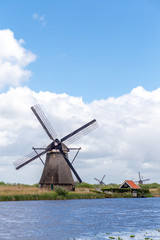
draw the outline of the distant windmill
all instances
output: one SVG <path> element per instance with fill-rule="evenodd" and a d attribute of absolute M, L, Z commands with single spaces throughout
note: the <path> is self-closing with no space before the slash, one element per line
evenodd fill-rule
<path fill-rule="evenodd" d="M 151 180 L 149 179 L 143 179 L 143 177 L 141 177 L 140 172 L 138 172 L 139 180 L 134 182 L 137 182 L 139 184 L 143 184 L 143 182 Z"/>
<path fill-rule="evenodd" d="M 94 178 L 95 180 L 99 182 L 100 185 L 105 185 L 105 183 L 103 181 L 105 177 L 105 175 L 104 175 L 101 180 L 100 180 L 96 178 Z"/>
<path fill-rule="evenodd" d="M 57 139 L 57 135 L 55 131 L 45 115 L 39 105 L 36 105 L 31 108 L 33 112 L 52 142 L 47 147 L 43 148 L 33 148 L 34 152 L 14 162 L 14 165 L 17 170 L 38 158 L 41 160 L 44 166 L 41 178 L 39 183 L 41 188 L 49 188 L 53 189 L 54 186 L 58 185 L 66 187 L 69 189 L 74 190 L 75 184 L 71 172 L 74 174 L 79 182 L 83 182 L 82 181 L 77 172 L 72 165 L 74 160 L 79 152 L 80 148 L 78 148 L 78 151 L 71 163 L 68 158 L 68 154 L 69 150 L 75 150 L 66 146 L 87 134 L 91 131 L 95 129 L 98 125 L 95 119 L 84 125 L 61 139 Z M 46 159 L 45 163 L 42 161 L 41 156 L 46 154 Z"/>

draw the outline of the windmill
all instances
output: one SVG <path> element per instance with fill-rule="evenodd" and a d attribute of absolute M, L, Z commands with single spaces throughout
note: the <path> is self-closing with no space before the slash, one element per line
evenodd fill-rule
<path fill-rule="evenodd" d="M 57 185 L 64 186 L 70 190 L 74 190 L 75 184 L 72 175 L 72 172 L 80 183 L 82 181 L 77 172 L 74 168 L 72 164 L 81 148 L 77 148 L 78 150 L 72 162 L 69 161 L 68 157 L 68 153 L 70 150 L 67 146 L 88 133 L 95 129 L 98 125 L 95 119 L 91 121 L 74 131 L 59 140 L 55 131 L 39 105 L 31 106 L 31 109 L 42 126 L 45 131 L 52 142 L 46 147 L 38 148 L 33 148 L 34 151 L 26 156 L 19 159 L 13 163 L 17 170 L 21 168 L 38 158 L 39 158 L 44 165 L 43 171 L 39 183 L 41 188 L 48 188 L 53 189 Z M 44 163 L 40 156 L 46 154 L 46 159 Z M 73 147 L 71 150 L 74 150 Z"/>
<path fill-rule="evenodd" d="M 143 179 L 143 177 L 141 177 L 140 172 L 138 172 L 139 180 L 134 182 L 137 182 L 139 184 L 143 184 L 143 182 L 151 180 L 149 179 Z"/>
<path fill-rule="evenodd" d="M 103 181 L 105 177 L 105 175 L 104 175 L 101 180 L 100 180 L 96 178 L 94 178 L 95 180 L 99 182 L 100 185 L 105 185 L 105 183 Z"/>

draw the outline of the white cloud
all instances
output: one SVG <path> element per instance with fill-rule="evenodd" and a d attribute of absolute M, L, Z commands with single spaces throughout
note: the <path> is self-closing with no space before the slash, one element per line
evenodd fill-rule
<path fill-rule="evenodd" d="M 40 15 L 36 13 L 35 12 L 32 16 L 33 19 L 40 22 L 42 25 L 43 26 L 45 26 L 47 21 L 46 20 L 46 16 L 43 14 L 44 15 Z"/>
<path fill-rule="evenodd" d="M 41 146 L 50 142 L 42 128 L 37 121 L 30 108 L 34 103 L 39 103 L 42 107 L 53 125 L 59 136 L 61 138 L 72 131 L 94 118 L 96 118 L 100 125 L 98 129 L 76 142 L 74 146 L 81 146 L 82 150 L 74 164 L 83 181 L 90 182 L 94 182 L 94 177 L 101 179 L 104 174 L 106 175 L 105 181 L 121 183 L 125 179 L 138 179 L 138 170 L 146 178 L 150 178 L 152 183 L 154 181 L 159 182 L 159 174 L 160 168 L 159 163 L 160 147 L 159 149 L 160 135 L 160 89 L 151 92 L 139 87 L 133 89 L 130 93 L 117 98 L 110 98 L 98 101 L 94 101 L 89 104 L 85 104 L 81 98 L 70 96 L 66 94 L 59 94 L 48 92 L 42 92 L 37 93 L 26 87 L 21 87 L 21 83 L 25 81 L 30 77 L 31 72 L 25 68 L 35 60 L 36 56 L 21 45 L 24 44 L 24 39 L 16 40 L 12 31 L 8 30 L 0 30 L 0 89 L 10 86 L 8 92 L 0 94 L 0 172 L 1 180 L 7 182 L 15 182 L 34 183 L 39 181 L 43 165 L 37 160 L 17 171 L 13 167 L 12 162 L 31 151 L 32 146 Z M 35 14 L 32 18 L 43 22 L 46 17 Z"/>
<path fill-rule="evenodd" d="M 150 92 L 145 90 L 141 87 L 137 87 L 127 94 L 118 98 L 110 98 L 105 100 L 95 101 L 89 104 L 85 104 L 81 98 L 69 96 L 66 94 L 57 94 L 49 92 L 42 92 L 37 93 L 26 87 L 11 88 L 7 93 L 0 94 L 0 144 L 1 148 L 0 155 L 0 164 L 1 180 L 8 182 L 17 182 L 34 183 L 39 181 L 43 165 L 37 160 L 17 171 L 12 167 L 12 162 L 32 151 L 32 146 L 41 146 L 50 142 L 42 127 L 40 126 L 30 108 L 34 103 L 39 103 L 42 107 L 48 118 L 61 138 L 95 117 L 100 125 L 98 129 L 75 142 L 75 146 L 83 147 L 74 164 L 75 167 L 83 181 L 94 183 L 94 177 L 101 179 L 104 174 L 106 175 L 105 183 L 115 182 L 120 183 L 127 179 L 138 179 L 138 170 L 144 178 L 149 178 L 153 181 L 159 182 L 159 176 L 160 166 L 159 161 L 160 149 L 159 145 L 160 139 L 160 89 Z"/>
<path fill-rule="evenodd" d="M 34 54 L 24 48 L 22 45 L 24 42 L 21 38 L 18 42 L 18 40 L 16 40 L 12 31 L 8 29 L 4 30 L 0 30 L 0 90 L 7 86 L 12 86 L 17 87 L 15 86 L 20 86 L 21 83 L 27 80 L 31 76 L 31 72 L 28 70 L 26 70 L 27 65 L 34 61 L 36 57 Z"/>

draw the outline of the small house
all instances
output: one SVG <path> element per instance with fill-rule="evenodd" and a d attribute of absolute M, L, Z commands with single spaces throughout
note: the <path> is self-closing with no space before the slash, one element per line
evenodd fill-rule
<path fill-rule="evenodd" d="M 135 197 L 139 196 L 137 194 L 137 190 L 142 188 L 140 187 L 131 180 L 125 180 L 120 186 L 119 188 L 130 188 L 132 193 L 133 198 L 134 197 Z"/>
<path fill-rule="evenodd" d="M 141 189 L 141 187 L 140 187 L 131 180 L 125 180 L 120 186 L 119 188 L 126 188 L 137 189 Z"/>

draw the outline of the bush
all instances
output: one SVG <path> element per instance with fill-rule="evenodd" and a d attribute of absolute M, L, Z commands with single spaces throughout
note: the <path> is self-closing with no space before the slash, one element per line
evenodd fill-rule
<path fill-rule="evenodd" d="M 76 187 L 83 188 L 94 188 L 94 185 L 87 183 L 83 182 L 81 183 L 76 183 Z"/>
<path fill-rule="evenodd" d="M 37 184 L 33 184 L 32 186 L 38 188 L 39 188 L 39 183 L 35 183 Z"/>
<path fill-rule="evenodd" d="M 105 187 L 112 188 L 119 188 L 120 185 L 119 184 L 111 183 L 106 185 L 105 186 Z"/>
<path fill-rule="evenodd" d="M 68 190 L 67 189 L 60 186 L 55 186 L 55 192 L 58 194 L 56 195 L 65 196 L 68 194 Z"/>
<path fill-rule="evenodd" d="M 156 183 L 151 183 L 149 184 L 145 184 L 141 186 L 142 188 L 149 189 L 155 189 L 160 187 L 160 184 Z"/>
<path fill-rule="evenodd" d="M 2 180 L 0 183 L 1 187 L 2 186 L 6 185 Z"/>

